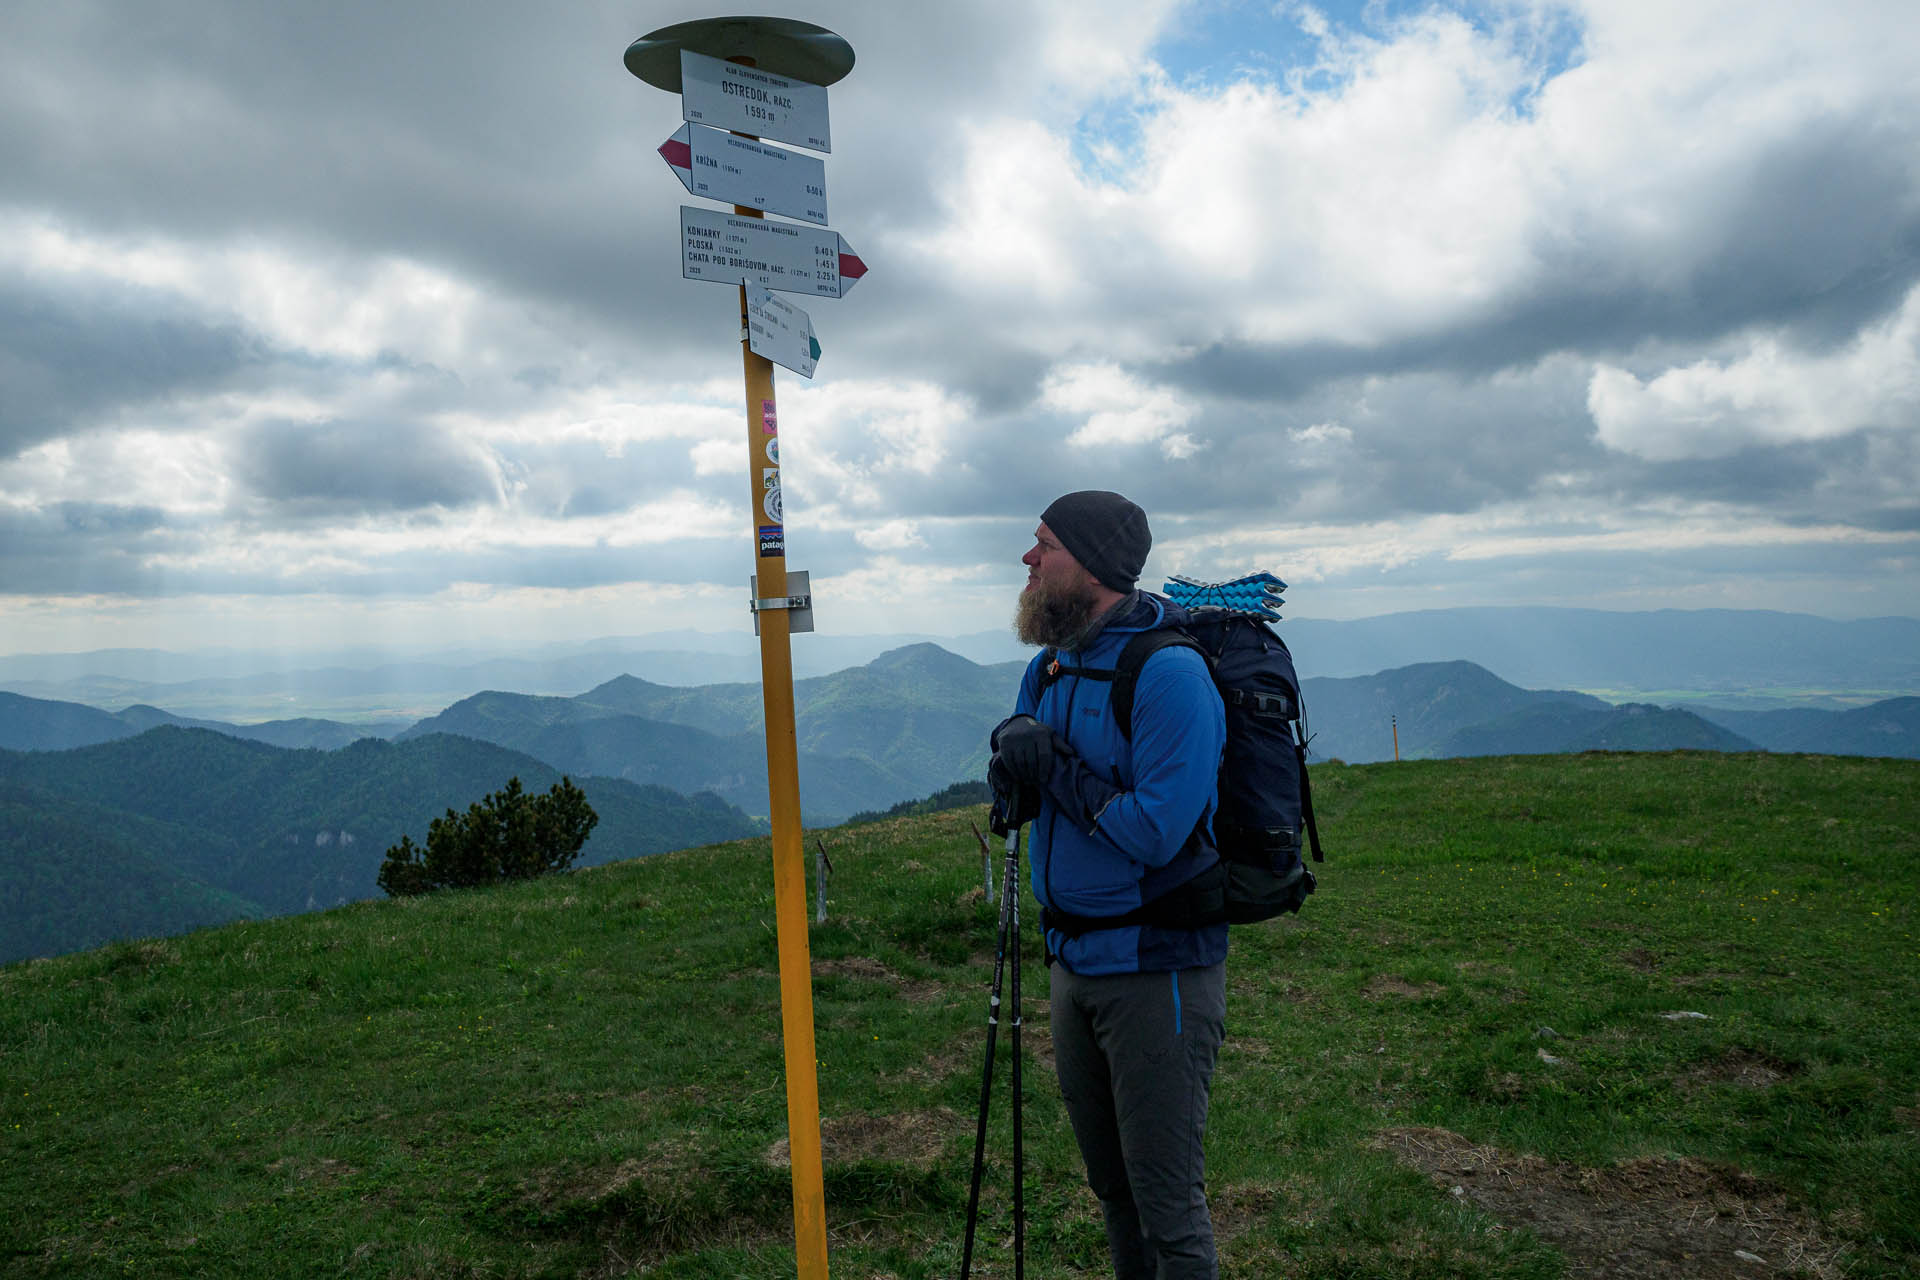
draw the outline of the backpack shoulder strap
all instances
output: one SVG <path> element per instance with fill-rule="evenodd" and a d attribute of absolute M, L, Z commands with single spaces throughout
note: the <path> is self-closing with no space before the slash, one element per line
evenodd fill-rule
<path fill-rule="evenodd" d="M 1192 648 L 1212 665 L 1205 649 L 1188 633 L 1176 627 L 1165 627 L 1140 633 L 1130 638 L 1117 659 L 1112 677 L 1115 685 L 1111 703 L 1117 724 L 1124 738 L 1131 742 L 1131 722 L 1135 690 L 1139 675 L 1146 662 L 1153 654 L 1170 647 Z"/>
<path fill-rule="evenodd" d="M 1202 645 L 1179 627 L 1163 627 L 1137 633 L 1128 640 L 1111 669 L 1074 666 L 1060 662 L 1057 649 L 1050 648 L 1045 651 L 1040 678 L 1040 687 L 1043 691 L 1064 676 L 1112 682 L 1114 687 L 1110 703 L 1122 736 L 1131 741 L 1131 721 L 1135 689 L 1140 671 L 1151 656 L 1162 649 L 1172 647 L 1192 648 L 1211 664 L 1211 659 Z"/>

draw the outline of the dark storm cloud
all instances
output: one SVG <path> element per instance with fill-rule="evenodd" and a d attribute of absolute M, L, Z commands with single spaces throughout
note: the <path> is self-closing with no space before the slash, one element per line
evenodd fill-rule
<path fill-rule="evenodd" d="M 266 363 L 270 354 L 257 339 L 235 326 L 197 314 L 166 294 L 129 287 L 51 288 L 12 274 L 0 274 L 0 459 L 39 442 L 99 424 L 125 408 L 218 387 L 243 370 Z"/>
<path fill-rule="evenodd" d="M 163 576 L 148 563 L 151 554 L 178 549 L 191 537 L 173 524 L 165 513 L 149 507 L 63 501 L 34 511 L 10 511 L 0 508 L 0 593 L 41 594 L 146 594 L 163 586 Z"/>
<path fill-rule="evenodd" d="M 643 177 L 654 195 L 662 175 L 644 126 L 616 146 L 620 120 L 635 118 L 642 86 L 619 65 L 634 19 L 623 11 L 447 5 L 286 7 L 218 4 L 149 7 L 75 4 L 24 11 L 9 20 L 27 27 L 0 54 L 0 205 L 60 208 L 82 226 L 203 239 L 269 236 L 407 255 L 537 295 L 583 301 L 671 336 L 671 329 L 635 298 L 676 278 L 672 202 L 637 199 Z M 652 216 L 661 253 L 635 252 L 648 220 Z M 677 114 L 662 94 L 662 122 Z"/>
<path fill-rule="evenodd" d="M 429 507 L 456 507 L 498 500 L 500 493 L 495 474 L 477 452 L 440 428 L 406 421 L 330 421 L 315 423 L 275 421 L 247 429 L 233 444 L 230 456 L 237 476 L 256 498 L 292 505 L 293 512 L 403 511 Z"/>
<path fill-rule="evenodd" d="M 10 15 L 12 35 L 0 48 L 0 206 L 59 209 L 81 227 L 194 239 L 269 238 L 401 255 L 534 298 L 585 308 L 599 323 L 684 348 L 706 336 L 688 326 L 689 299 L 711 291 L 717 332 L 725 331 L 725 303 L 716 290 L 694 290 L 678 277 L 677 197 L 681 194 L 653 149 L 680 124 L 678 102 L 631 76 L 620 63 L 626 44 L 649 28 L 687 15 L 663 5 L 341 5 L 308 8 L 212 2 L 158 8 L 79 3 L 33 9 Z M 840 14 L 862 38 L 862 57 L 884 68 L 889 52 L 939 46 L 949 75 L 979 62 L 993 42 L 961 13 L 903 15 L 852 7 Z M 858 79 L 835 94 L 842 147 L 901 146 L 901 155 L 925 150 L 884 86 Z M 869 210 L 868 225 L 923 221 L 931 212 L 923 183 L 880 168 L 863 177 L 845 163 L 834 164 L 837 207 Z M 851 237 L 872 255 L 872 229 Z M 962 77 L 978 93 L 993 75 Z"/>

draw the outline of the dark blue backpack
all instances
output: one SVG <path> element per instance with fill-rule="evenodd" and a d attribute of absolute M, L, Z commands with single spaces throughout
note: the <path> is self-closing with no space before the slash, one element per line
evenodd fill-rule
<path fill-rule="evenodd" d="M 1125 645 L 1112 671 L 1051 665 L 1050 679 L 1062 674 L 1113 681 L 1111 705 L 1119 731 L 1130 741 L 1134 692 L 1140 670 L 1152 654 L 1172 645 L 1192 648 L 1203 655 L 1224 703 L 1226 732 L 1214 825 L 1220 867 L 1131 913 L 1126 922 L 1186 927 L 1216 922 L 1251 923 L 1298 910 L 1317 885 L 1302 856 L 1310 848 L 1312 861 L 1324 861 L 1312 808 L 1299 685 L 1289 650 L 1265 618 L 1246 611 L 1217 607 L 1186 608 L 1167 600 L 1167 625 L 1135 636 Z M 1092 927 L 1113 927 L 1114 920 L 1069 921 Z"/>

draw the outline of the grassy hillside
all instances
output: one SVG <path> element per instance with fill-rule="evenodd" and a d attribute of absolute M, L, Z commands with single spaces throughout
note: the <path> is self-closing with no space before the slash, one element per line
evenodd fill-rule
<path fill-rule="evenodd" d="M 1697 753 L 1477 759 L 1320 768 L 1315 788 L 1330 860 L 1303 917 L 1235 931 L 1228 1020 L 1209 1136 L 1209 1181 L 1226 1274 L 1315 1277 L 1906 1276 L 1920 1269 L 1920 932 L 1920 765 L 1910 761 Z M 655 856 L 506 889 L 362 905 L 0 968 L 0 1275 L 791 1276 L 792 1270 L 771 880 L 764 839 Z M 992 924 L 969 809 L 830 831 L 829 921 L 811 931 L 834 1275 L 915 1280 L 956 1273 L 983 1034 Z M 1029 1270 L 1036 1278 L 1102 1274 L 1104 1241 L 1050 1077 L 1042 965 L 1027 969 Z M 1009 1276 L 1008 1109 L 1001 1071 L 979 1274 Z"/>

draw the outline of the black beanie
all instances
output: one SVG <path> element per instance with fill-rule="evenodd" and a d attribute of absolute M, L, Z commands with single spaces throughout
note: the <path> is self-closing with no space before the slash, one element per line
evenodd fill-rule
<path fill-rule="evenodd" d="M 1079 491 L 1060 497 L 1043 512 L 1042 521 L 1074 558 L 1108 588 L 1122 592 L 1133 590 L 1153 541 L 1145 511 L 1118 493 L 1103 491 Z"/>

